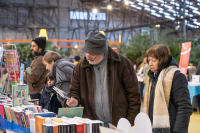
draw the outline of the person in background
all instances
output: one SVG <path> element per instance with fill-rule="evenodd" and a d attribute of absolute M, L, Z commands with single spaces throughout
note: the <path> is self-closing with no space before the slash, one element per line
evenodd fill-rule
<path fill-rule="evenodd" d="M 81 104 L 84 108 L 83 117 L 88 118 L 94 120 L 100 120 L 104 122 L 107 127 L 107 123 L 111 123 L 116 126 L 120 118 L 126 118 L 133 126 L 135 117 L 140 111 L 140 95 L 137 78 L 132 64 L 130 60 L 114 51 L 112 48 L 108 47 L 107 43 L 106 38 L 102 33 L 98 32 L 90 32 L 87 36 L 85 43 L 82 49 L 85 55 L 84 59 L 79 62 L 74 69 L 71 82 L 69 95 L 71 96 L 71 100 L 66 100 L 66 104 L 70 107 L 75 107 Z"/>
<path fill-rule="evenodd" d="M 40 99 L 41 95 L 40 93 L 43 86 L 44 88 L 45 86 L 45 78 L 48 73 L 48 70 L 45 69 L 45 65 L 42 63 L 42 59 L 46 52 L 45 50 L 46 44 L 46 38 L 44 37 L 40 37 L 32 40 L 31 47 L 32 54 L 36 55 L 35 56 L 34 59 L 31 64 L 31 71 L 30 73 L 24 72 L 24 79 L 27 83 L 29 87 L 29 92 L 31 99 Z"/>
<path fill-rule="evenodd" d="M 52 51 L 48 51 L 45 55 L 42 60 L 43 64 L 45 65 L 47 70 L 49 70 L 52 74 L 53 78 L 57 79 L 56 80 L 55 86 L 65 92 L 68 93 L 70 89 L 71 76 L 73 71 L 73 69 L 75 65 L 72 63 L 63 59 L 61 55 L 59 53 Z M 63 107 L 65 104 L 65 99 L 63 98 L 58 94 L 57 93 L 57 97 Z"/>
<path fill-rule="evenodd" d="M 69 62 L 73 63 L 74 61 L 73 62 L 73 57 L 71 55 L 69 58 Z"/>
<path fill-rule="evenodd" d="M 147 60 L 146 56 L 143 60 L 144 65 L 142 75 L 143 75 L 143 79 L 145 80 L 145 75 L 147 66 L 148 66 Z M 142 81 L 140 83 L 139 81 L 140 93 L 141 99 L 143 102 L 143 93 L 144 85 L 144 81 Z"/>
<path fill-rule="evenodd" d="M 77 65 L 78 64 L 80 60 L 80 56 L 75 56 L 74 59 L 75 57 L 74 65 Z"/>
<path fill-rule="evenodd" d="M 200 75 L 200 61 L 199 61 L 196 71 L 196 75 Z"/>
<path fill-rule="evenodd" d="M 175 59 L 171 56 L 170 51 L 168 47 L 164 45 L 156 45 L 146 51 L 146 56 L 148 60 L 148 63 L 150 67 L 150 71 L 148 72 L 148 76 L 147 82 L 145 86 L 145 93 L 144 97 L 143 110 L 149 117 L 152 124 L 152 129 L 153 133 L 188 133 L 188 129 L 190 118 L 191 113 L 192 115 L 192 106 L 190 102 L 190 97 L 188 87 L 187 89 L 188 84 L 187 80 L 184 74 L 181 73 L 177 63 Z"/>
<path fill-rule="evenodd" d="M 46 78 L 46 83 L 47 85 L 42 89 L 40 103 L 39 105 L 42 106 L 43 109 L 47 109 L 47 110 L 55 113 L 58 114 L 58 108 L 62 108 L 62 106 L 58 99 L 57 100 L 57 96 L 55 90 L 54 91 L 53 86 L 55 85 L 55 81 L 56 82 L 51 73 L 49 73 Z"/>

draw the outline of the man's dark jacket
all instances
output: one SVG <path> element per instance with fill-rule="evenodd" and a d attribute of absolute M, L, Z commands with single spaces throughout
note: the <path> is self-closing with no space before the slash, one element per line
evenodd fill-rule
<path fill-rule="evenodd" d="M 112 124 L 117 125 L 118 122 L 120 118 L 127 118 L 131 124 L 134 124 L 134 120 L 136 116 L 140 111 L 140 95 L 139 91 L 137 78 L 135 73 L 133 67 L 132 63 L 125 57 L 117 53 L 109 47 L 108 49 L 107 70 L 108 74 L 104 76 L 108 76 L 108 90 L 109 102 L 112 120 Z M 84 110 L 83 117 L 93 119 L 93 120 L 97 119 L 95 112 L 94 100 L 95 82 L 95 75 L 94 71 L 92 67 L 86 59 L 85 57 L 75 68 L 73 72 L 72 77 L 70 88 L 70 96 L 73 97 L 78 100 L 79 104 L 83 105 L 84 106 Z"/>
<path fill-rule="evenodd" d="M 46 70 L 46 66 L 42 63 L 42 59 L 46 52 L 47 51 L 44 51 L 40 53 L 35 56 L 33 61 L 32 62 L 30 68 L 31 66 L 31 73 L 29 74 L 25 73 L 24 75 L 24 79 L 27 83 L 29 87 L 29 94 L 36 94 L 41 92 L 42 88 L 46 86 L 45 82 L 46 78 L 46 76 L 49 72 L 50 71 Z"/>
<path fill-rule="evenodd" d="M 171 92 L 170 97 L 169 106 L 168 110 L 170 119 L 170 129 L 172 133 L 188 133 L 188 127 L 190 119 L 190 115 L 192 114 L 192 106 L 190 102 L 190 98 L 189 91 L 187 87 L 188 86 L 188 82 L 184 74 L 180 73 L 180 71 L 176 71 L 173 78 Z M 153 109 L 154 103 L 155 89 L 160 72 L 165 68 L 169 67 L 170 66 L 177 66 L 178 68 L 178 65 L 175 59 L 171 56 L 169 56 L 168 61 L 161 67 L 159 69 L 155 75 L 154 74 L 152 71 L 149 71 L 148 74 L 151 79 L 152 77 L 152 85 L 150 95 L 149 112 L 149 116 L 152 123 L 153 121 Z"/>

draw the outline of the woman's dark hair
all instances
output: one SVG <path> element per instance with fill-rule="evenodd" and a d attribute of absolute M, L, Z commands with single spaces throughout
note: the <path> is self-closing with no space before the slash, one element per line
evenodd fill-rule
<path fill-rule="evenodd" d="M 45 84 L 47 84 L 47 81 L 50 80 L 55 80 L 55 79 L 52 74 L 53 73 L 48 73 L 46 76 Z"/>
<path fill-rule="evenodd" d="M 147 62 L 149 63 L 148 58 L 148 57 L 152 57 L 158 59 L 159 61 L 158 67 L 160 67 L 165 64 L 165 63 L 168 59 L 168 58 L 171 54 L 169 49 L 168 46 L 160 44 L 156 45 L 155 45 L 146 51 Z"/>

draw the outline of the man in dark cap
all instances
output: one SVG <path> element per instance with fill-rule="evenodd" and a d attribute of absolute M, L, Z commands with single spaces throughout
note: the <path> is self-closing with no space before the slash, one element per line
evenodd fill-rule
<path fill-rule="evenodd" d="M 30 69 L 31 70 L 30 72 L 28 71 L 24 73 L 24 80 L 28 82 L 27 83 L 29 86 L 29 92 L 31 99 L 40 99 L 41 95 L 40 93 L 43 86 L 44 88 L 45 86 L 45 78 L 48 72 L 48 70 L 46 70 L 46 66 L 42 63 L 42 59 L 46 52 L 45 50 L 46 44 L 46 38 L 44 37 L 40 37 L 32 40 L 31 47 L 30 49 L 35 56 L 34 59 L 31 64 Z"/>
<path fill-rule="evenodd" d="M 85 43 L 83 47 L 83 51 L 85 56 L 83 60 L 76 66 L 73 72 L 72 77 L 69 95 L 71 96 L 71 100 L 66 100 L 66 104 L 70 107 L 73 107 L 81 105 L 84 106 L 84 110 L 83 117 L 93 119 L 97 119 L 103 121 L 107 126 L 107 123 L 111 123 L 116 126 L 120 118 L 127 118 L 132 125 L 134 124 L 134 120 L 136 116 L 140 111 L 140 95 L 137 78 L 132 65 L 131 61 L 125 57 L 117 53 L 111 48 L 107 45 L 105 36 L 99 32 L 90 32 L 86 38 Z"/>

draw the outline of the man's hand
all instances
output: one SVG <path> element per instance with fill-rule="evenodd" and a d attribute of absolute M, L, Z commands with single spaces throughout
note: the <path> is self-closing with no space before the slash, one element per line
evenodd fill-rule
<path fill-rule="evenodd" d="M 74 107 L 78 106 L 78 100 L 77 100 L 72 97 L 71 98 L 71 99 L 66 101 L 66 104 L 70 107 Z"/>

